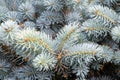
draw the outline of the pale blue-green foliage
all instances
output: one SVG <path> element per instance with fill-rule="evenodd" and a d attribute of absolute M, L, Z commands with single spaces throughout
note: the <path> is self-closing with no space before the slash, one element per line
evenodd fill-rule
<path fill-rule="evenodd" d="M 85 42 L 88 42 L 87 36 L 84 34 L 80 32 L 78 38 L 78 39 L 75 43 L 77 44 Z"/>
<path fill-rule="evenodd" d="M 34 67 L 38 69 L 39 70 L 47 70 L 51 68 L 49 67 L 53 68 L 54 66 L 52 66 L 54 62 L 54 64 L 55 66 L 56 61 L 57 62 L 55 58 L 53 57 L 52 59 L 52 54 L 48 54 L 47 56 L 47 52 L 43 53 L 40 53 L 42 52 L 38 50 L 44 49 L 48 51 L 50 53 L 54 53 L 53 51 L 57 52 L 62 50 L 62 51 L 68 48 L 67 46 L 70 44 L 70 46 L 69 47 L 73 45 L 75 41 L 77 41 L 79 34 L 79 28 L 78 30 L 79 24 L 75 23 L 71 24 L 70 25 L 66 25 L 62 30 L 61 29 L 57 36 L 57 38 L 53 41 L 45 34 L 41 32 L 41 33 L 38 32 L 33 29 L 28 29 L 22 30 L 16 34 L 15 41 L 16 39 L 15 46 L 15 47 L 17 54 L 24 56 L 22 57 L 31 56 L 31 54 L 34 58 L 37 52 L 40 55 L 36 56 L 36 57 L 33 61 L 33 63 Z M 44 62 L 42 66 L 42 61 L 41 63 L 41 64 L 40 64 L 36 62 L 41 62 L 37 60 L 42 60 Z M 84 43 L 84 37 L 81 36 L 81 41 L 82 43 L 82 39 Z M 48 61 L 45 62 L 44 58 L 45 59 Z M 54 48 L 51 47 L 54 46 Z M 46 59 L 49 59 L 49 62 L 48 60 Z M 70 27 L 72 28 L 69 28 Z"/>
<path fill-rule="evenodd" d="M 6 45 L 11 45 L 14 41 L 15 34 L 19 31 L 19 24 L 18 26 L 17 22 L 10 20 L 8 20 L 6 21 L 2 23 L 1 22 L 0 29 L 0 36 L 1 34 L 0 39 L 2 42 L 0 42 Z"/>
<path fill-rule="evenodd" d="M 75 11 L 77 12 L 73 11 L 75 12 L 69 12 L 71 13 L 67 14 L 65 19 L 67 23 L 77 22 L 81 23 L 79 22 L 83 21 L 83 18 L 82 13 Z"/>
<path fill-rule="evenodd" d="M 116 5 L 119 0 L 96 0 L 99 2 L 97 3 L 105 6 L 112 7 L 114 5 Z"/>
<path fill-rule="evenodd" d="M 75 10 L 77 8 L 81 8 L 82 6 L 81 5 L 83 4 L 84 0 L 65 0 L 65 5 L 70 9 L 74 9 Z"/>
<path fill-rule="evenodd" d="M 103 49 L 100 45 L 99 45 L 95 43 L 87 42 L 82 43 L 77 45 L 73 45 L 75 46 L 68 48 L 69 53 L 68 51 L 66 59 L 67 61 L 67 58 L 70 59 L 70 64 L 73 65 L 73 64 L 78 62 L 79 63 L 82 61 L 78 61 L 82 58 L 85 62 L 87 64 L 93 60 L 95 56 L 99 59 L 103 58 L 102 57 L 103 52 L 104 54 Z"/>
<path fill-rule="evenodd" d="M 94 5 L 98 5 L 105 6 L 112 7 L 112 6 L 117 4 L 118 3 L 116 2 L 120 0 L 65 0 L 65 2 L 66 6 L 70 9 L 74 9 L 75 10 L 81 8 L 83 5 L 85 7 L 89 7 Z M 81 5 L 82 5 L 82 6 L 81 6 Z"/>
<path fill-rule="evenodd" d="M 87 42 L 82 43 L 77 45 L 74 45 L 74 46 L 67 49 L 68 51 L 65 57 L 64 56 L 65 60 L 64 58 L 65 63 L 69 63 L 67 65 L 71 66 L 73 68 L 73 72 L 76 73 L 76 77 L 77 75 L 79 80 L 83 80 L 89 71 L 89 67 L 87 67 L 93 60 L 93 58 L 94 60 L 96 56 L 98 59 L 102 59 L 102 55 L 104 52 L 103 53 L 103 48 L 99 45 L 95 43 Z"/>
<path fill-rule="evenodd" d="M 85 7 L 85 6 L 81 5 L 78 7 L 74 9 L 72 9 L 74 7 L 70 8 L 70 10 L 68 9 L 68 11 L 66 10 L 64 15 L 65 15 L 65 22 L 66 22 L 66 24 L 74 23 L 75 22 L 80 24 L 82 24 L 86 19 L 89 19 L 89 15 L 86 9 L 87 9 L 87 7 Z M 69 6 L 66 6 L 69 7 Z M 72 10 L 71 9 L 72 9 Z"/>
<path fill-rule="evenodd" d="M 1 65 L 0 72 L 0 79 L 2 79 L 2 80 L 9 75 L 11 66 L 11 64 L 4 59 L 3 58 L 2 56 L 0 59 L 0 67 Z"/>
<path fill-rule="evenodd" d="M 33 5 L 28 1 L 26 1 L 26 2 L 21 4 L 18 9 L 18 11 L 19 11 L 23 14 L 23 18 L 26 19 L 28 18 L 33 20 L 34 18 L 35 13 L 35 9 Z"/>
<path fill-rule="evenodd" d="M 73 66 L 72 68 L 73 70 L 73 74 L 74 72 L 79 80 L 84 80 L 89 71 L 89 66 L 88 68 L 86 64 L 85 66 L 85 64 L 82 60 L 79 62 L 82 62 L 76 65 L 78 66 Z"/>
<path fill-rule="evenodd" d="M 40 37 L 40 35 L 38 31 L 37 33 L 34 29 L 30 30 L 30 27 L 28 30 L 28 28 L 25 30 L 23 30 L 17 33 L 15 37 L 17 38 L 15 38 L 16 42 L 15 47 L 14 45 L 16 52 L 17 50 L 17 54 L 20 54 L 25 57 L 29 54 L 32 54 L 32 57 L 34 54 L 34 57 L 37 53 L 38 51 L 39 53 L 40 49 L 38 43 L 37 41 L 36 43 L 37 39 L 39 42 Z M 21 35 L 23 36 L 20 36 Z"/>
<path fill-rule="evenodd" d="M 48 52 L 53 53 L 53 51 L 52 44 L 53 46 L 51 38 L 47 35 L 45 33 L 36 31 L 34 28 L 30 29 L 32 28 L 28 28 L 23 30 L 22 30 L 17 33 L 16 34 L 15 38 L 16 42 L 15 40 L 15 46 L 14 47 L 17 53 L 18 54 L 23 56 L 24 57 L 28 56 L 32 58 L 36 56 L 37 54 L 41 53 L 41 49 L 46 49 Z"/>
<path fill-rule="evenodd" d="M 86 7 L 94 5 L 99 5 L 103 6 L 112 7 L 114 5 L 116 5 L 118 0 L 84 0 L 83 5 L 87 6 Z"/>
<path fill-rule="evenodd" d="M 104 39 L 110 31 L 111 29 L 111 27 L 106 24 L 105 24 L 102 22 L 95 19 L 91 19 L 87 20 L 84 22 L 83 23 L 81 27 L 80 26 L 81 32 L 82 32 L 87 36 L 88 40 L 94 41 L 98 41 Z"/>
<path fill-rule="evenodd" d="M 45 29 L 41 30 L 46 33 L 48 35 L 53 38 L 55 38 L 56 35 L 54 34 L 56 34 L 55 31 L 54 31 L 50 28 Z"/>
<path fill-rule="evenodd" d="M 97 3 L 102 1 L 99 0 L 84 0 L 83 5 L 87 7 L 97 4 Z"/>
<path fill-rule="evenodd" d="M 8 11 L 7 14 L 6 12 L 3 20 L 6 21 L 4 20 L 9 20 L 9 19 L 17 22 L 21 22 L 22 20 L 22 14 L 20 12 L 14 11 Z"/>
<path fill-rule="evenodd" d="M 107 46 L 102 46 L 104 53 L 102 53 L 102 57 L 104 57 L 100 60 L 103 60 L 100 62 L 106 63 L 107 62 L 111 62 L 114 56 L 115 52 L 113 51 L 114 50 Z"/>
<path fill-rule="evenodd" d="M 37 26 L 41 28 L 49 28 L 51 24 L 60 23 L 64 22 L 63 21 L 63 17 L 62 14 L 61 14 L 58 12 L 48 11 L 43 12 L 40 16 L 40 18 L 39 16 L 37 20 L 36 23 L 37 21 Z"/>
<path fill-rule="evenodd" d="M 119 26 L 115 26 L 117 27 L 112 28 L 111 33 L 112 39 L 118 43 L 120 42 L 120 27 Z"/>
<path fill-rule="evenodd" d="M 16 78 L 14 77 L 8 77 L 3 80 L 16 80 Z"/>
<path fill-rule="evenodd" d="M 98 58 L 99 59 L 95 59 L 89 63 L 92 64 L 91 67 L 92 69 L 96 70 L 100 70 L 104 65 L 100 63 L 105 63 L 112 62 L 113 59 L 115 54 L 114 50 L 107 46 L 102 46 L 103 50 L 103 51 L 102 55 L 100 59 Z"/>
<path fill-rule="evenodd" d="M 35 12 L 36 12 L 40 14 L 47 9 L 44 9 L 47 7 L 43 6 L 44 5 L 40 3 L 43 3 L 41 1 L 43 0 L 29 0 L 27 1 L 31 1 L 30 2 L 34 7 L 35 8 Z"/>
<path fill-rule="evenodd" d="M 62 49 L 62 51 L 67 49 L 73 45 L 75 44 L 75 40 L 77 42 L 79 34 L 80 29 L 79 31 L 78 27 L 79 29 L 79 24 L 77 23 L 73 23 L 66 25 L 64 28 L 59 31 L 56 38 L 55 37 L 55 41 L 54 45 L 55 43 L 54 47 L 55 51 L 61 51 Z M 84 43 L 84 37 L 80 36 L 82 37 L 78 39 L 81 39 L 81 43 L 83 41 Z"/>
<path fill-rule="evenodd" d="M 17 67 L 13 69 L 13 73 L 15 74 L 15 78 L 16 77 L 20 80 L 51 80 L 52 73 L 50 71 L 48 72 L 43 71 L 45 72 L 40 71 L 42 72 L 37 71 L 35 68 L 34 68 L 30 66 L 24 66 L 20 67 Z"/>
<path fill-rule="evenodd" d="M 36 5 L 40 5 L 44 6 L 46 10 L 55 11 L 61 11 L 63 9 L 64 5 L 64 0 L 29 0 Z"/>
<path fill-rule="evenodd" d="M 101 21 L 102 23 L 106 24 L 111 27 L 113 27 L 113 25 L 117 25 L 118 22 L 119 24 L 119 17 L 117 13 L 113 10 L 107 7 L 104 7 L 99 5 L 95 5 L 90 7 L 89 6 L 88 11 L 91 15 L 89 16 L 91 16 L 95 19 L 97 20 L 97 19 Z"/>
<path fill-rule="evenodd" d="M 46 22 L 46 18 L 37 17 L 39 18 L 36 20 L 36 24 L 40 29 L 49 28 L 50 28 L 50 21 L 48 19 Z"/>
<path fill-rule="evenodd" d="M 32 80 L 37 78 L 37 74 L 36 76 L 37 72 L 34 68 L 28 66 L 24 66 L 22 67 L 17 67 L 13 69 L 13 73 L 16 75 L 14 76 L 21 80 L 24 80 L 22 79 L 27 80 Z"/>
<path fill-rule="evenodd" d="M 115 53 L 112 60 L 113 62 L 114 63 L 118 65 L 120 65 L 120 51 L 119 51 L 115 52 Z"/>
<path fill-rule="evenodd" d="M 13 80 L 17 78 L 20 80 L 52 80 L 52 74 L 51 70 L 57 69 L 55 67 L 60 65 L 67 66 L 71 70 L 73 74 L 76 74 L 77 80 L 85 80 L 86 77 L 91 68 L 95 70 L 99 70 L 104 66 L 102 65 L 110 62 L 116 65 L 120 65 L 120 58 L 119 60 L 120 55 L 119 46 L 115 43 L 119 43 L 120 40 L 119 35 L 119 29 L 120 31 L 119 24 L 120 19 L 119 12 L 119 7 L 117 8 L 114 6 L 118 6 L 117 0 L 0 0 L 3 4 L 0 8 L 0 21 L 6 21 L 0 25 L 0 43 L 10 46 L 16 53 L 16 55 L 22 56 L 25 60 L 29 59 L 30 66 L 26 63 L 28 65 L 17 67 L 11 71 L 13 76 L 5 76 L 10 75 L 6 73 L 10 68 L 11 65 L 5 66 L 9 63 L 1 59 L 0 60 L 0 64 L 6 67 L 0 69 L 0 77 L 5 77 L 6 80 Z M 93 78 L 93 80 L 104 80 L 110 79 L 101 77 L 102 78 Z M 10 18 L 11 22 L 7 22 Z M 118 50 L 118 52 L 114 52 L 114 50 Z M 98 42 L 100 44 L 94 43 L 94 42 Z M 93 42 L 87 42 L 92 40 Z M 107 44 L 109 46 L 103 46 Z M 113 43 L 112 39 L 115 41 Z M 5 72 L 5 75 L 3 73 Z M 39 30 L 41 31 L 36 31 Z"/>
<path fill-rule="evenodd" d="M 4 0 L 5 3 L 7 8 L 12 11 L 14 10 L 18 10 L 19 5 L 23 2 L 25 2 L 25 0 Z"/>
<path fill-rule="evenodd" d="M 6 5 L 5 0 L 0 0 L 0 6 L 1 6 L 5 7 Z"/>
<path fill-rule="evenodd" d="M 64 1 L 62 0 L 40 0 L 43 1 L 43 5 L 45 6 L 47 10 L 56 11 L 61 11 L 63 8 Z"/>
<path fill-rule="evenodd" d="M 43 5 L 40 3 L 44 0 L 27 0 L 29 1 L 35 5 Z"/>
<path fill-rule="evenodd" d="M 106 6 L 113 7 L 111 6 L 117 4 L 117 2 L 119 0 L 84 0 L 83 3 L 84 6 L 89 7 L 87 6 L 98 5 Z"/>
<path fill-rule="evenodd" d="M 26 28 L 35 28 L 36 26 L 36 24 L 34 22 L 30 21 L 25 21 L 23 25 L 25 29 Z"/>
<path fill-rule="evenodd" d="M 4 21 L 3 20 L 5 17 L 5 15 L 9 10 L 5 7 L 0 6 L 0 21 Z"/>
<path fill-rule="evenodd" d="M 45 72 L 42 71 L 38 73 L 38 77 L 39 75 L 38 80 L 52 80 L 52 76 L 54 76 L 52 71 L 43 71 Z"/>
<path fill-rule="evenodd" d="M 34 58 L 32 63 L 34 67 L 35 68 L 39 71 L 45 71 L 48 70 L 46 71 L 54 69 L 55 66 L 57 62 L 57 60 L 56 56 L 52 54 L 47 52 L 48 51 L 43 51 Z"/>
<path fill-rule="evenodd" d="M 110 1 L 106 0 L 105 0 L 106 2 L 113 3 L 118 3 L 116 2 L 120 0 L 108 0 Z"/>

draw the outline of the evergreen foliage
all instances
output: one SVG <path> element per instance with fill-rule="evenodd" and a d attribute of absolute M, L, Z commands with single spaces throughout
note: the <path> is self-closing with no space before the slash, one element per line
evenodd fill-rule
<path fill-rule="evenodd" d="M 120 0 L 0 0 L 0 58 L 0 80 L 120 80 Z"/>

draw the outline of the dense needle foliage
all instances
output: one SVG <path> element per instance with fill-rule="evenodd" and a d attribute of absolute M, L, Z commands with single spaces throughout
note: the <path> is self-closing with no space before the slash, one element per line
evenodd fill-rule
<path fill-rule="evenodd" d="M 0 0 L 0 80 L 120 80 L 120 0 Z"/>

